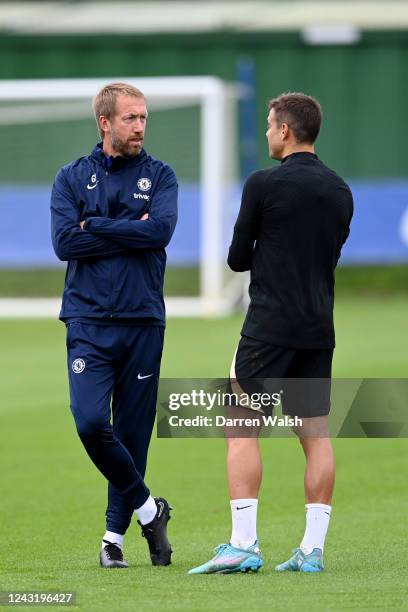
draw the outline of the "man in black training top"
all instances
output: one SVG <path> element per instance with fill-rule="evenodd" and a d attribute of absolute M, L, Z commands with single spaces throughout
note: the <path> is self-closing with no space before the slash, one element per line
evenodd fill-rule
<path fill-rule="evenodd" d="M 250 379 L 302 379 L 300 386 L 287 381 L 282 397 L 283 413 L 302 419 L 303 425 L 297 432 L 306 457 L 305 484 L 306 530 L 299 546 L 289 560 L 275 567 L 277 571 L 319 572 L 323 570 L 323 548 L 331 514 L 335 467 L 327 423 L 330 408 L 330 379 L 335 336 L 333 326 L 334 272 L 342 247 L 348 236 L 354 205 L 348 185 L 315 156 L 314 143 L 320 131 L 322 112 L 316 99 L 300 93 L 286 93 L 270 101 L 267 134 L 270 157 L 281 161 L 280 166 L 254 173 L 247 179 L 227 263 L 236 272 L 251 270 L 250 305 L 241 333 L 241 338 L 231 369 L 231 388 L 247 390 Z M 227 434 L 227 467 L 230 498 L 231 498 L 232 532 L 230 542 L 219 547 L 214 558 L 189 573 L 226 573 L 259 569 L 264 564 L 258 544 L 256 527 L 258 496 L 263 471 L 257 435 L 245 438 Z M 250 408 L 235 407 L 236 414 L 249 416 Z M 320 379 L 315 388 L 309 379 Z M 310 388 L 319 392 L 310 395 Z"/>

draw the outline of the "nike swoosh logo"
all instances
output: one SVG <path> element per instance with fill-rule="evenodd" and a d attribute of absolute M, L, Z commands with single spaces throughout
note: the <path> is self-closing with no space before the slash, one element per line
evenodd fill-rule
<path fill-rule="evenodd" d="M 87 184 L 87 189 L 90 190 L 94 189 L 97 185 L 99 181 L 98 181 L 93 185 L 91 185 Z"/>
<path fill-rule="evenodd" d="M 158 505 L 160 506 L 157 517 L 159 519 L 161 516 L 164 509 L 164 503 L 160 501 L 159 503 L 158 501 Z"/>
<path fill-rule="evenodd" d="M 139 372 L 137 378 L 140 380 L 148 378 L 154 375 L 153 374 L 153 373 L 146 375 L 141 375 Z"/>
<path fill-rule="evenodd" d="M 250 506 L 252 505 L 248 505 L 243 507 L 238 507 L 237 505 L 236 510 L 240 510 L 248 508 L 252 507 Z"/>

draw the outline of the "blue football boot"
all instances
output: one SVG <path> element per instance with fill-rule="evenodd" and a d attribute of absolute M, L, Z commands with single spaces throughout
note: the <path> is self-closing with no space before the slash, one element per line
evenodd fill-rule
<path fill-rule="evenodd" d="M 187 574 L 207 574 L 218 573 L 222 574 L 226 573 L 245 572 L 251 571 L 256 572 L 263 566 L 263 559 L 257 540 L 254 544 L 247 549 L 234 548 L 231 544 L 222 544 L 214 549 L 215 556 L 206 563 L 190 570 Z"/>
<path fill-rule="evenodd" d="M 290 571 L 309 573 L 314 573 L 323 571 L 324 567 L 323 562 L 322 550 L 318 548 L 314 548 L 312 552 L 306 555 L 299 547 L 293 550 L 294 554 L 290 559 L 283 563 L 276 566 L 275 570 L 279 572 Z"/>

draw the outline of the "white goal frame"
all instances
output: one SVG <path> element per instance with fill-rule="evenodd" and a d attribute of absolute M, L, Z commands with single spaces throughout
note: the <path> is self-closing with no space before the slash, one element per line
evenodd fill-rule
<path fill-rule="evenodd" d="M 196 104 L 200 106 L 200 181 L 201 192 L 200 215 L 200 291 L 198 297 L 166 297 L 166 308 L 169 316 L 223 316 L 233 311 L 242 294 L 243 286 L 242 275 L 236 275 L 229 284 L 224 282 L 225 262 L 223 227 L 222 221 L 226 186 L 233 177 L 231 173 L 231 158 L 237 153 L 236 122 L 237 103 L 241 93 L 240 87 L 211 76 L 184 77 L 134 77 L 53 79 L 0 80 L 0 101 L 5 102 L 49 100 L 87 100 L 89 104 L 89 117 L 91 112 L 90 102 L 95 93 L 108 82 L 124 81 L 137 86 L 145 94 L 149 104 L 156 105 L 160 108 L 169 108 Z M 46 300 L 42 298 L 35 309 L 32 300 L 26 316 L 35 312 L 37 316 L 51 316 L 59 300 Z M 0 301 L 0 316 L 16 316 L 26 310 L 18 299 Z M 165 101 L 165 105 L 160 105 L 160 100 Z M 62 115 L 59 120 L 64 120 Z M 166 160 L 171 164 L 171 159 Z"/>

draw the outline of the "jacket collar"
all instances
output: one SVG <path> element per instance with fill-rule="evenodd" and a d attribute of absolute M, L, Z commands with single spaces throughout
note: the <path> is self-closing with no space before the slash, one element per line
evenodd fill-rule
<path fill-rule="evenodd" d="M 301 152 L 295 152 L 291 154 L 288 155 L 281 160 L 281 163 L 284 163 L 289 160 L 299 159 L 302 160 L 314 159 L 318 159 L 318 156 L 314 153 L 309 152 L 305 152 L 299 151 Z"/>
<path fill-rule="evenodd" d="M 138 155 L 125 157 L 125 156 L 108 157 L 103 153 L 102 142 L 98 142 L 91 153 L 91 157 L 100 163 L 107 170 L 115 171 L 123 168 L 135 166 L 145 162 L 147 155 L 146 151 L 143 148 Z"/>

